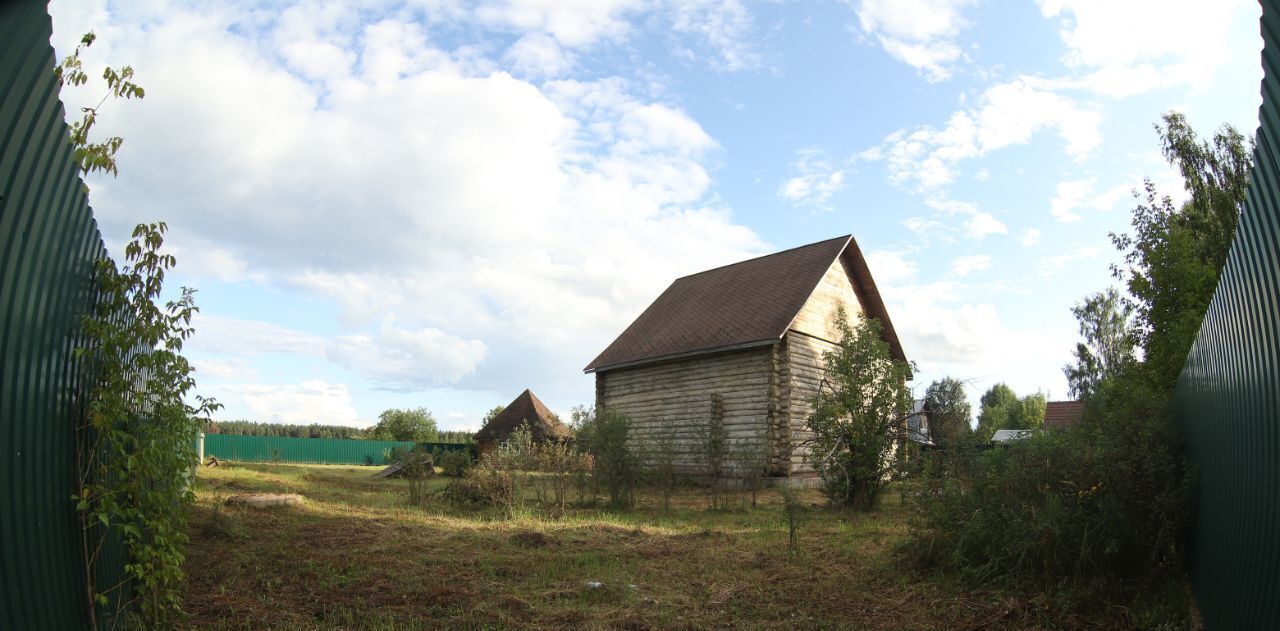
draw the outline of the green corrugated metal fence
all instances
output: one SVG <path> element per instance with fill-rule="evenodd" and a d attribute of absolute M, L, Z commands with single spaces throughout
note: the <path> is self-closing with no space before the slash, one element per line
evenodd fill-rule
<path fill-rule="evenodd" d="M 1263 1 L 1262 31 L 1265 43 L 1263 97 L 1252 178 L 1229 256 L 1201 329 L 1178 382 L 1176 403 L 1191 459 L 1200 474 L 1191 564 L 1194 587 L 1207 629 L 1280 629 L 1280 48 L 1280 8 L 1274 0 Z"/>
<path fill-rule="evenodd" d="M 91 304 L 93 265 L 105 252 L 68 141 L 58 86 L 53 76 L 54 52 L 50 45 L 51 23 L 43 2 L 0 2 L 0 615 L 0 629 L 66 629 L 86 627 L 88 620 L 81 533 L 71 499 L 77 486 L 74 438 L 78 407 L 87 384 L 71 353 L 78 343 L 79 317 Z M 124 559 L 117 540 L 111 538 L 96 579 L 98 585 L 115 585 L 121 580 Z M 98 621 L 110 627 L 112 617 L 101 612 Z"/>
<path fill-rule="evenodd" d="M 205 455 L 233 461 L 306 463 L 321 464 L 386 464 L 386 454 L 393 448 L 409 449 L 419 444 L 428 450 L 448 451 L 453 450 L 473 450 L 471 445 L 455 443 L 419 443 L 400 441 L 278 437 L 220 434 L 205 434 Z"/>

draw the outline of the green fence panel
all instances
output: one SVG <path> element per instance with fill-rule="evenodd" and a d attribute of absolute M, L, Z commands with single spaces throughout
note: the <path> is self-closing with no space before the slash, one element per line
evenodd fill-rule
<path fill-rule="evenodd" d="M 1207 629 L 1280 629 L 1280 48 L 1280 8 L 1274 0 L 1263 1 L 1263 102 L 1249 189 L 1229 255 L 1214 296 L 1178 382 L 1176 404 L 1191 460 L 1198 471 L 1197 513 L 1190 558 L 1194 589 Z"/>
<path fill-rule="evenodd" d="M 50 44 L 51 24 L 44 2 L 0 2 L 0 629 L 83 629 L 88 623 L 87 595 L 80 529 L 71 499 L 77 487 L 75 431 L 82 395 L 88 388 L 82 369 L 72 360 L 72 350 L 78 345 L 79 317 L 91 305 L 93 264 L 106 253 L 69 145 L 58 86 L 52 74 L 55 58 Z M 100 587 L 120 583 L 124 556 L 118 540 L 112 539 L 103 551 L 96 581 Z M 112 626 L 113 617 L 100 610 L 98 618 L 103 627 Z"/>
<path fill-rule="evenodd" d="M 395 441 L 278 437 L 222 434 L 205 434 L 205 455 L 233 461 L 256 462 L 284 462 L 288 463 L 378 465 L 387 464 L 386 455 L 394 448 L 409 449 L 419 445 L 429 450 L 472 450 L 472 445 L 453 443 L 418 443 L 406 441 Z"/>

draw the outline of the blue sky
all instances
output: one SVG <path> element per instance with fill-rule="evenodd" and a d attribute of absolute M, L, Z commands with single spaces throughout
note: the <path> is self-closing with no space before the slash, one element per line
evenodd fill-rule
<path fill-rule="evenodd" d="M 100 37 L 84 57 L 90 68 L 131 63 L 148 95 L 140 102 L 107 104 L 98 125 L 125 138 L 118 179 L 92 178 L 90 196 L 109 247 L 117 252 L 135 222 L 166 219 L 179 267 L 170 283 L 198 288 L 198 334 L 188 347 L 202 390 L 226 404 L 220 418 L 369 425 L 387 407 L 427 406 L 446 429 L 477 429 L 484 411 L 530 388 L 559 413 L 593 398 L 593 380 L 580 372 L 674 277 L 850 232 L 860 242 L 917 374 L 918 389 L 946 374 L 969 381 L 972 399 L 997 381 L 1059 400 L 1067 394 L 1061 371 L 1076 338 L 1070 305 L 1113 282 L 1107 267 L 1117 259 L 1106 235 L 1126 229 L 1132 191 L 1146 176 L 1176 200 L 1184 196 L 1175 173 L 1163 162 L 1152 125 L 1164 111 L 1181 110 L 1204 135 L 1225 122 L 1252 136 L 1260 97 L 1258 6 L 1250 1 L 898 0 L 798 3 L 519 0 L 322 3 L 112 3 L 54 0 L 54 47 L 64 56 L 87 29 Z M 65 95 L 72 108 L 98 101 L 103 89 L 92 84 Z"/>

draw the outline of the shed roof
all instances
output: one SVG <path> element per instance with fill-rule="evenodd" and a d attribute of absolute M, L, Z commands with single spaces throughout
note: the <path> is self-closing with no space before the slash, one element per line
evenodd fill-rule
<path fill-rule="evenodd" d="M 883 323 L 883 335 L 896 359 L 906 358 L 863 256 L 851 234 L 692 274 L 675 280 L 628 328 L 583 370 L 590 373 L 662 360 L 775 343 L 781 339 L 834 261 L 842 259 L 850 273 L 856 293 L 866 313 Z"/>
<path fill-rule="evenodd" d="M 1001 429 L 995 432 L 991 440 L 994 443 L 1007 443 L 1025 439 L 1034 434 L 1034 430 L 1023 430 Z"/>
<path fill-rule="evenodd" d="M 572 438 L 573 433 L 527 388 L 509 404 L 499 414 L 476 433 L 475 440 L 505 440 L 521 423 L 528 422 L 532 436 L 535 441 L 546 440 L 563 440 Z"/>
<path fill-rule="evenodd" d="M 1083 401 L 1055 401 L 1046 403 L 1044 421 L 1043 426 L 1049 429 L 1064 429 L 1078 422 L 1082 416 L 1084 405 Z"/>

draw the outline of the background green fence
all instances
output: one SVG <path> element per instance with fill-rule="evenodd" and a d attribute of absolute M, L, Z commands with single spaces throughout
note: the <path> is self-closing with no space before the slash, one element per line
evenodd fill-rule
<path fill-rule="evenodd" d="M 386 455 L 392 448 L 409 449 L 419 444 L 428 450 L 447 451 L 473 451 L 473 445 L 457 443 L 421 443 L 397 441 L 277 437 L 221 434 L 205 434 L 205 455 L 233 461 L 332 464 L 386 464 Z"/>
<path fill-rule="evenodd" d="M 1192 542 L 1191 564 L 1194 589 L 1208 629 L 1280 629 L 1280 152 L 1280 8 L 1274 0 L 1263 1 L 1262 33 L 1265 40 L 1263 98 L 1248 196 L 1220 282 L 1178 383 L 1176 403 L 1191 459 L 1199 473 L 1197 521 Z"/>
<path fill-rule="evenodd" d="M 92 266 L 105 252 L 72 152 L 53 69 L 55 57 L 50 44 L 51 22 L 43 2 L 0 2 L 0 363 L 0 629 L 83 629 L 89 621 L 81 532 L 71 498 L 77 488 L 75 430 L 83 394 L 89 389 L 84 372 L 71 356 L 79 342 L 79 317 L 92 304 Z M 120 584 L 125 556 L 117 538 L 109 538 L 101 554 L 96 584 L 102 587 Z M 110 590 L 111 604 L 99 609 L 98 620 L 103 628 L 112 627 L 122 591 Z"/>

